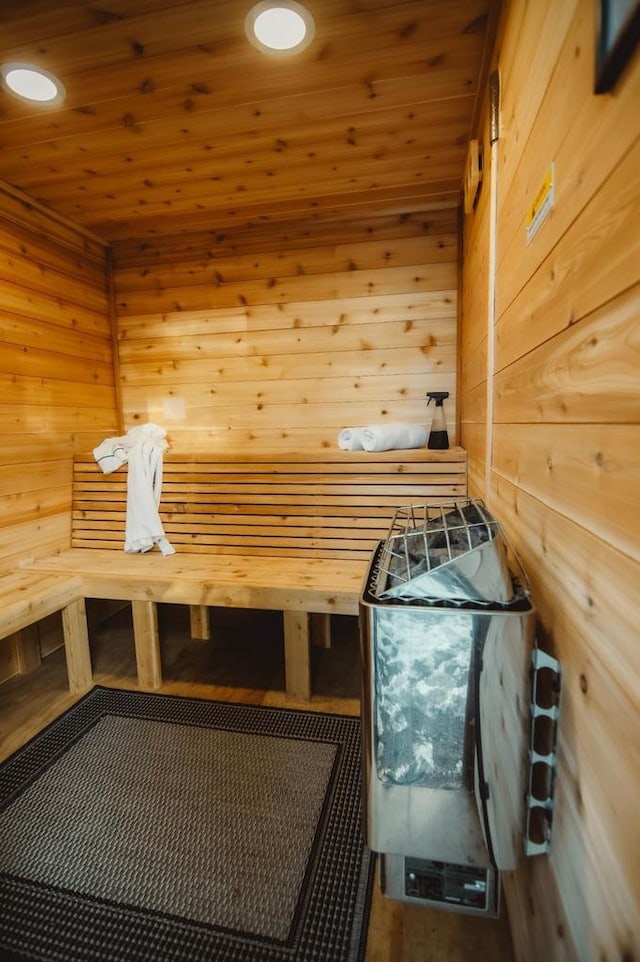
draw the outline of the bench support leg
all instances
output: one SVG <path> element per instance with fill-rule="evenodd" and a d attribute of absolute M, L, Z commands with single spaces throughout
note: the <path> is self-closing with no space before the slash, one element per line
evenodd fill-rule
<path fill-rule="evenodd" d="M 62 611 L 62 617 L 65 652 L 70 692 L 75 693 L 86 691 L 92 686 L 93 680 L 85 601 L 80 599 L 66 606 Z"/>
<path fill-rule="evenodd" d="M 139 687 L 145 689 L 158 689 L 162 683 L 162 672 L 157 613 L 157 607 L 155 602 L 145 601 L 132 601 L 132 608 L 134 637 Z"/>
<path fill-rule="evenodd" d="M 329 649 L 331 648 L 331 629 L 330 614 L 326 613 L 312 613 L 310 616 L 311 641 L 314 646 Z"/>
<path fill-rule="evenodd" d="M 25 674 L 34 670 L 40 666 L 41 662 L 41 654 L 37 624 L 33 624 L 25 627 L 14 635 L 14 653 L 16 661 L 16 666 L 19 674 Z"/>
<path fill-rule="evenodd" d="M 190 608 L 190 630 L 191 638 L 201 640 L 210 640 L 211 636 L 209 614 L 209 608 L 205 605 L 192 605 Z"/>
<path fill-rule="evenodd" d="M 291 611 L 283 611 L 283 619 L 285 658 L 285 674 L 287 694 L 292 698 L 308 701 L 311 696 L 309 617 L 308 612 Z"/>

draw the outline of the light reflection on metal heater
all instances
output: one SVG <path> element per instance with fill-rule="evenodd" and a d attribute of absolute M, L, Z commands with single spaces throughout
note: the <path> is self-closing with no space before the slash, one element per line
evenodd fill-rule
<path fill-rule="evenodd" d="M 382 887 L 388 896 L 487 917 L 499 913 L 499 870 L 513 868 L 523 849 L 524 797 L 527 763 L 530 652 L 533 644 L 534 616 L 526 575 L 506 543 L 503 531 L 481 501 L 466 501 L 436 508 L 425 506 L 397 509 L 386 540 L 379 545 L 371 561 L 361 600 L 363 766 L 366 844 L 382 855 Z"/>

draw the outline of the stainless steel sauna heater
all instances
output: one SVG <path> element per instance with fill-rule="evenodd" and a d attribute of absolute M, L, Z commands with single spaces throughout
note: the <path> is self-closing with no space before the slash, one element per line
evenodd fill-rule
<path fill-rule="evenodd" d="M 482 502 L 469 500 L 436 507 L 416 506 L 397 509 L 386 538 L 373 554 L 361 600 L 363 770 L 366 841 L 371 849 L 380 853 L 382 890 L 392 898 L 490 917 L 499 914 L 500 869 L 513 868 L 522 850 L 529 708 L 529 660 L 534 630 L 534 613 L 524 572 L 506 543 L 503 531 Z"/>

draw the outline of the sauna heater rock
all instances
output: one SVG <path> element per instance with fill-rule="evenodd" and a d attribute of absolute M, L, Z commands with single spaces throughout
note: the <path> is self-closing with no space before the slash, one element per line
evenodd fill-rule
<path fill-rule="evenodd" d="M 499 912 L 500 870 L 514 868 L 523 847 L 524 787 L 526 781 L 529 695 L 528 666 L 534 631 L 534 614 L 524 571 L 507 548 L 502 529 L 479 500 L 438 507 L 416 506 L 396 510 L 386 541 L 379 543 L 369 567 L 360 604 L 362 680 L 363 769 L 366 840 L 371 849 L 381 854 L 382 890 L 390 897 L 477 915 L 494 916 Z"/>

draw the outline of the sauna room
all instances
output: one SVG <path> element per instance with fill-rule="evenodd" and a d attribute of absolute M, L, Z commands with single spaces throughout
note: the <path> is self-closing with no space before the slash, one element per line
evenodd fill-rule
<path fill-rule="evenodd" d="M 217 959 L 257 962 L 640 962 L 640 4 L 633 0 L 149 0 L 9 0 L 0 6 L 0 956 L 13 962 L 170 962 Z M 389 861 L 362 843 L 358 805 L 371 802 L 349 739 L 366 753 L 366 626 L 403 605 L 365 608 L 362 590 L 372 557 L 402 505 L 449 506 L 461 499 L 490 513 L 526 598 L 526 638 L 507 646 L 480 698 L 478 726 L 493 742 L 473 805 L 492 812 L 512 854 L 491 874 L 496 911 L 466 910 L 486 884 L 469 875 L 461 898 L 425 897 L 425 853 L 403 852 L 406 886 L 396 898 Z M 154 435 L 154 495 L 167 538 L 123 551 L 134 462 L 101 470 L 95 451 Z M 248 838 L 237 858 L 209 839 L 201 793 L 213 793 L 227 820 L 229 793 L 248 818 L 227 832 Z M 123 808 L 111 816 L 109 785 L 134 783 Z M 268 21 L 275 6 L 292 21 L 269 36 Z M 155 829 L 152 856 L 129 832 Z M 536 656 L 549 666 L 536 704 Z M 233 758 L 224 777 L 202 760 Z M 185 856 L 197 893 L 181 887 Z M 266 773 L 243 782 L 237 759 L 259 772 Z M 364 430 L 385 441 L 364 447 Z"/>

